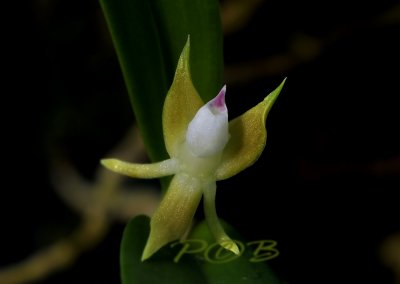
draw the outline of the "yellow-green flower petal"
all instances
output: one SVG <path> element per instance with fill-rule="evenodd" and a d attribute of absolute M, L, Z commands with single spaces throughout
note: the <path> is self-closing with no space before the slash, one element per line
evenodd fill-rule
<path fill-rule="evenodd" d="M 188 125 L 195 115 L 196 113 L 204 104 L 193 85 L 191 78 L 189 61 L 190 49 L 190 40 L 189 37 L 180 56 L 176 70 L 174 80 L 165 100 L 163 111 L 163 129 L 166 148 L 170 156 L 174 157 L 180 144 L 185 140 L 185 136 Z"/>
<path fill-rule="evenodd" d="M 163 246 L 168 243 L 182 237 L 190 227 L 191 222 L 202 196 L 202 185 L 199 180 L 188 175 L 179 173 L 174 176 L 169 187 L 169 188 L 156 211 L 151 219 L 150 225 L 151 227 L 150 234 L 142 255 L 142 261 L 147 259 Z"/>
<path fill-rule="evenodd" d="M 285 82 L 286 79 L 260 103 L 242 115 L 233 120 L 229 124 L 229 130 L 231 137 L 224 150 L 221 162 L 216 173 L 217 180 L 221 180 L 226 179 L 238 173 L 253 164 L 261 154 L 266 144 L 267 134 L 265 124 L 267 116 L 272 106 L 279 94 Z"/>
<path fill-rule="evenodd" d="M 135 178 L 140 178 L 149 179 L 162 177 L 170 175 L 175 174 L 178 168 L 177 160 L 171 159 L 165 160 L 157 163 L 147 164 L 140 164 L 124 162 L 117 159 L 101 159 L 101 164 L 110 170 L 120 174 Z"/>

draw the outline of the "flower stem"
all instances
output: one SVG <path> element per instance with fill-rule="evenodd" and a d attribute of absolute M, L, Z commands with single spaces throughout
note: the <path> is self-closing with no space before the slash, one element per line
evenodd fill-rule
<path fill-rule="evenodd" d="M 226 249 L 236 254 L 236 255 L 240 254 L 239 248 L 236 244 L 225 232 L 218 218 L 216 211 L 215 203 L 216 189 L 216 182 L 210 182 L 205 186 L 204 191 L 204 209 L 207 222 L 211 232 L 219 244 Z"/>

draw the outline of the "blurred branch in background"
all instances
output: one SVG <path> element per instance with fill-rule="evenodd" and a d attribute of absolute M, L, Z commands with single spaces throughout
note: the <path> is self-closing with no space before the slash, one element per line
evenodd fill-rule
<path fill-rule="evenodd" d="M 325 165 L 320 164 L 317 166 L 311 162 L 307 160 L 303 160 L 299 166 L 300 173 L 303 178 L 309 180 L 315 180 L 345 174 L 362 174 L 375 177 L 383 177 L 400 176 L 400 156 L 392 158 L 383 160 L 360 163 L 333 163 Z"/>
<path fill-rule="evenodd" d="M 356 23 L 342 27 L 338 27 L 326 37 L 316 37 L 308 35 L 304 33 L 293 33 L 290 40 L 286 51 L 266 58 L 262 58 L 249 62 L 242 62 L 238 64 L 225 67 L 225 77 L 227 82 L 231 83 L 243 83 L 265 77 L 286 74 L 291 70 L 297 66 L 311 61 L 320 55 L 323 50 L 330 45 L 349 36 L 357 34 L 373 27 L 380 28 L 393 25 L 400 23 L 400 5 L 399 4 L 388 9 L 376 18 L 371 18 L 364 24 Z M 251 15 L 262 1 L 260 0 L 253 0 L 251 1 L 230 1 L 223 5 L 222 14 L 224 32 L 230 33 L 239 28 L 239 23 L 245 25 L 245 20 L 249 20 Z M 235 21 L 236 16 L 237 22 Z"/>
<path fill-rule="evenodd" d="M 256 10 L 265 0 L 230 0 L 228 1 L 222 1 L 221 6 L 221 18 L 223 26 L 223 31 L 224 35 L 228 35 L 233 33 L 244 26 L 245 26 Z"/>
<path fill-rule="evenodd" d="M 72 265 L 77 257 L 83 252 L 97 246 L 104 238 L 113 222 L 117 220 L 125 222 L 134 217 L 141 214 L 151 216 L 159 201 L 159 195 L 154 187 L 146 186 L 137 186 L 130 188 L 124 186 L 124 177 L 106 170 L 99 166 L 96 172 L 96 179 L 91 183 L 82 179 L 73 166 L 67 162 L 54 161 L 53 183 L 56 190 L 65 201 L 81 215 L 81 223 L 71 234 L 14 265 L 0 269 L 0 283 L 23 283 L 35 281 L 45 278 L 49 274 Z M 143 160 L 144 154 L 144 147 L 136 127 L 109 153 L 109 156 L 138 161 Z"/>
<path fill-rule="evenodd" d="M 151 216 L 158 202 L 158 194 L 154 187 L 142 185 L 137 185 L 133 188 L 128 188 L 124 185 L 125 177 L 114 173 L 100 166 L 97 168 L 95 182 L 92 184 L 82 179 L 73 166 L 65 162 L 56 161 L 54 166 L 55 170 L 52 175 L 54 185 L 56 190 L 69 206 L 81 214 L 97 215 L 99 211 L 105 214 L 114 220 L 119 220 L 125 222 L 129 220 L 134 216 L 141 214 Z M 104 157 L 117 157 L 128 161 L 137 162 L 144 161 L 146 157 L 143 143 L 138 129 L 134 126 L 128 133 L 112 151 Z"/>

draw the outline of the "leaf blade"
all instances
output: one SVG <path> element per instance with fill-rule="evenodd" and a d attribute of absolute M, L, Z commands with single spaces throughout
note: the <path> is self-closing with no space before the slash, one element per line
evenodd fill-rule
<path fill-rule="evenodd" d="M 133 0 L 99 0 L 106 19 L 113 41 L 136 119 L 140 129 L 150 158 L 154 161 L 158 161 L 166 158 L 167 156 L 163 141 L 161 122 L 161 116 L 164 97 L 168 89 L 168 83 L 165 70 L 165 65 L 158 32 L 155 20 L 153 16 L 152 8 L 149 1 Z"/>

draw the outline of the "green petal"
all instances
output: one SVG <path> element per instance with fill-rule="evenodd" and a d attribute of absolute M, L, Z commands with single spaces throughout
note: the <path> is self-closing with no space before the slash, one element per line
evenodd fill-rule
<path fill-rule="evenodd" d="M 172 159 L 165 160 L 160 162 L 149 164 L 140 164 L 130 163 L 122 161 L 115 159 L 101 159 L 101 164 L 110 170 L 120 174 L 135 178 L 140 178 L 149 179 L 162 177 L 170 175 L 175 174 L 178 168 L 176 160 Z"/>
<path fill-rule="evenodd" d="M 175 156 L 178 146 L 184 141 L 186 130 L 190 121 L 191 121 L 200 107 L 204 105 L 204 104 L 193 85 L 191 78 L 189 61 L 190 47 L 190 39 L 189 37 L 180 56 L 176 70 L 174 80 L 168 93 L 165 100 L 163 112 L 163 128 L 165 144 L 168 152 L 171 157 Z"/>
<path fill-rule="evenodd" d="M 238 255 L 240 252 L 238 247 L 234 241 L 226 234 L 217 216 L 215 205 L 216 186 L 215 181 L 206 185 L 204 189 L 204 210 L 207 222 L 211 232 L 219 244 L 226 249 Z"/>
<path fill-rule="evenodd" d="M 231 136 L 229 141 L 224 150 L 221 163 L 216 172 L 217 180 L 221 180 L 226 179 L 238 173 L 253 164 L 261 154 L 266 144 L 267 134 L 265 124 L 267 116 L 271 108 L 278 96 L 286 80 L 286 79 L 260 103 L 242 115 L 233 120 L 229 124 L 229 131 Z"/>
<path fill-rule="evenodd" d="M 172 180 L 170 186 L 156 211 L 152 217 L 150 223 L 151 229 L 149 237 L 142 255 L 142 261 L 147 259 L 163 246 L 172 241 L 182 238 L 189 228 L 194 215 L 202 196 L 202 189 L 199 181 L 185 174 L 176 174 Z"/>

